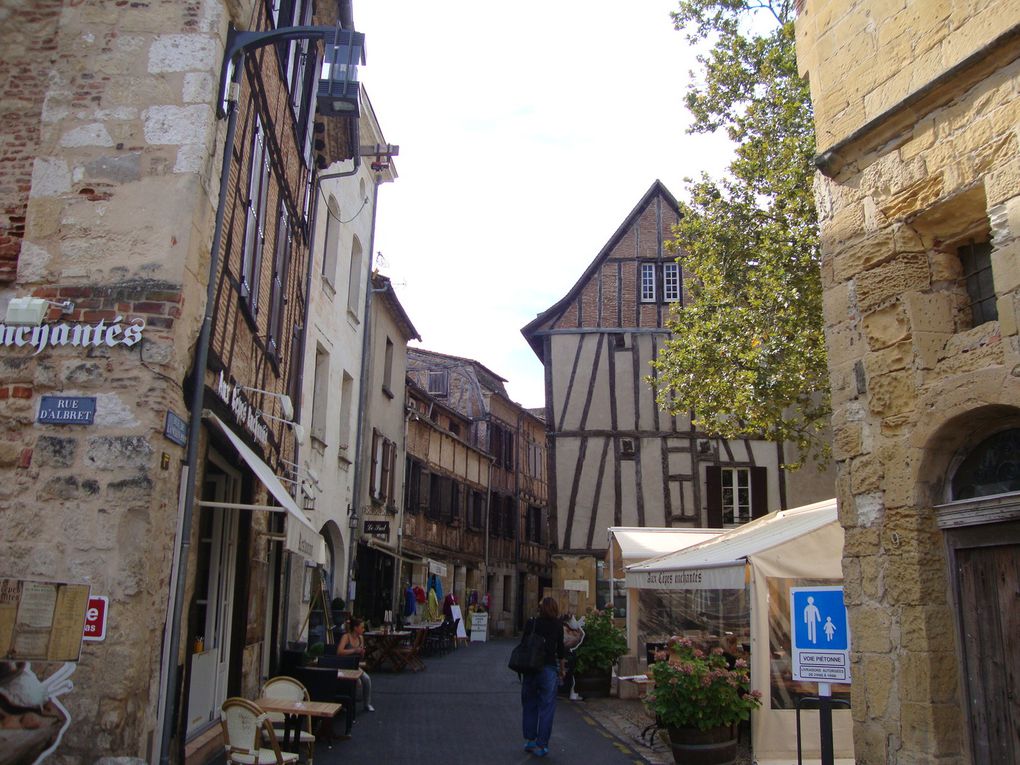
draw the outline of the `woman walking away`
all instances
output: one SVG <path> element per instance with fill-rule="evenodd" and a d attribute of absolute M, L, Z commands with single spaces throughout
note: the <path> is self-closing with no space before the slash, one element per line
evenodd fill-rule
<path fill-rule="evenodd" d="M 365 625 L 363 620 L 359 618 L 351 618 L 349 622 L 348 630 L 341 638 L 337 648 L 337 656 L 356 656 L 363 661 L 365 654 L 365 643 L 364 639 Z M 361 677 L 357 682 L 362 686 L 363 701 L 365 710 L 369 712 L 376 712 L 371 702 L 371 678 L 364 670 Z"/>
<path fill-rule="evenodd" d="M 526 740 L 525 750 L 539 757 L 545 757 L 549 752 L 548 746 L 554 717 L 558 684 L 564 674 L 566 653 L 564 645 L 563 629 L 558 617 L 558 603 L 551 597 L 545 597 L 540 604 L 538 618 L 531 619 L 525 629 L 526 634 L 532 631 L 545 639 L 545 661 L 543 667 L 537 671 L 523 676 L 522 690 L 523 734 Z"/>

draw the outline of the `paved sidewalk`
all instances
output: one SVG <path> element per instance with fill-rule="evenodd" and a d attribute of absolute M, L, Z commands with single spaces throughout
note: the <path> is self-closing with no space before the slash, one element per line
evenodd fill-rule
<path fill-rule="evenodd" d="M 331 750 L 320 744 L 315 755 L 316 765 L 359 763 L 378 765 L 394 763 L 441 763 L 445 765 L 524 765 L 538 760 L 523 751 L 524 740 L 521 733 L 520 686 L 516 675 L 504 666 L 515 641 L 503 640 L 470 644 L 443 655 L 426 658 L 427 670 L 417 673 L 373 673 L 373 713 L 359 711 L 351 740 L 335 742 Z M 664 759 L 634 740 L 632 716 L 643 714 L 639 703 L 608 699 L 574 702 L 561 698 L 558 702 L 548 762 L 600 765 L 656 765 L 673 762 L 670 754 L 659 744 L 668 759 Z M 622 703 L 628 711 L 621 715 L 613 710 Z"/>

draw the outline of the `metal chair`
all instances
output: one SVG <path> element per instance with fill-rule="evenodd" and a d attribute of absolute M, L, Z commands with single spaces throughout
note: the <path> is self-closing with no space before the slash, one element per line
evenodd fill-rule
<path fill-rule="evenodd" d="M 270 698 L 279 698 L 297 701 L 307 701 L 311 700 L 307 689 L 297 680 L 291 677 L 283 676 L 277 676 L 267 681 L 263 687 L 261 695 Z M 312 730 L 311 716 L 304 716 L 305 724 L 303 728 L 298 730 L 296 743 L 299 747 L 303 745 L 307 746 L 307 765 L 312 765 L 313 761 L 316 738 Z M 282 713 L 268 713 L 278 739 L 282 736 L 285 722 L 285 717 Z"/>
<path fill-rule="evenodd" d="M 221 707 L 221 722 L 225 742 L 227 763 L 238 765 L 285 765 L 298 762 L 297 753 L 282 752 L 268 715 L 259 707 L 246 699 L 238 697 L 231 697 L 224 701 Z M 261 745 L 266 742 L 270 743 L 268 748 Z"/>

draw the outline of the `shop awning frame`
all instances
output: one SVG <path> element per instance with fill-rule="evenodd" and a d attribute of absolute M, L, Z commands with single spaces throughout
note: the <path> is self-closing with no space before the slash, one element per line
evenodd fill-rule
<path fill-rule="evenodd" d="M 227 425 L 209 410 L 203 410 L 203 417 L 224 434 L 244 461 L 280 506 L 217 502 L 201 500 L 197 501 L 198 506 L 217 509 L 230 509 L 277 512 L 285 512 L 288 516 L 287 531 L 284 543 L 284 549 L 297 554 L 309 560 L 318 562 L 320 556 L 321 538 L 319 532 L 301 510 L 270 466 L 266 463 Z"/>

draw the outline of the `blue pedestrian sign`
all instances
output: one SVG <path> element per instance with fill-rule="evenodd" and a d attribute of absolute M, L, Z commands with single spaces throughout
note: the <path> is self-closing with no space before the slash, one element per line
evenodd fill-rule
<path fill-rule="evenodd" d="M 849 625 L 841 586 L 790 587 L 790 606 L 793 679 L 826 683 L 850 683 L 849 650 L 850 644 Z"/>

